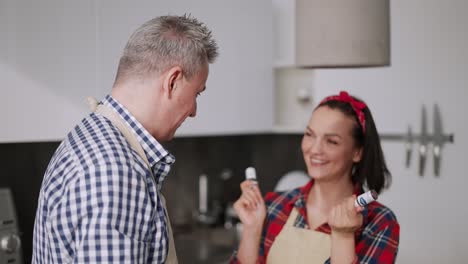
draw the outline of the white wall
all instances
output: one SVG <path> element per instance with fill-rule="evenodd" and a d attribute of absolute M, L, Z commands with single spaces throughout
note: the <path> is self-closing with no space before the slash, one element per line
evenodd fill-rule
<path fill-rule="evenodd" d="M 432 105 L 437 102 L 440 107 L 445 131 L 455 133 L 455 144 L 448 144 L 443 150 L 441 178 L 434 178 L 432 157 L 429 157 L 424 178 L 418 175 L 418 164 L 417 147 L 414 148 L 412 164 L 409 169 L 404 168 L 405 152 L 403 143 L 384 142 L 384 151 L 394 179 L 391 189 L 383 194 L 382 201 L 394 210 L 401 225 L 401 242 L 398 263 L 468 263 L 468 232 L 466 226 L 468 215 L 466 192 L 468 181 L 466 169 L 468 142 L 468 73 L 468 32 L 465 27 L 468 23 L 468 2 L 463 0 L 440 1 L 436 0 L 409 0 L 405 1 L 391 1 L 391 14 L 392 64 L 390 68 L 367 69 L 322 70 L 316 72 L 316 97 L 320 98 L 343 89 L 359 96 L 366 100 L 371 108 L 380 132 L 406 132 L 408 124 L 412 126 L 414 132 L 419 133 L 420 127 L 421 105 L 425 104 L 428 110 L 429 130 L 432 131 Z"/>
<path fill-rule="evenodd" d="M 88 0 L 72 1 L 50 0 L 33 1 L 19 0 L 0 0 L 0 124 L 0 142 L 37 141 L 61 140 L 88 111 L 83 99 L 90 95 L 101 98 L 110 92 L 121 53 L 130 34 L 142 23 L 158 15 L 189 13 L 206 23 L 212 31 L 220 47 L 220 57 L 211 67 L 206 92 L 200 97 L 197 117 L 183 125 L 177 135 L 196 135 L 250 133 L 268 131 L 273 123 L 272 80 L 272 17 L 271 2 L 267 0 L 252 1 L 246 0 L 233 1 L 201 0 L 197 1 L 179 0 L 166 1 L 144 0 L 139 1 L 109 0 Z"/>
<path fill-rule="evenodd" d="M 94 95 L 96 90 L 94 35 L 95 36 L 93 7 L 88 0 L 78 4 L 70 2 L 66 6 L 55 0 L 53 6 L 51 1 L 23 1 L 1 0 L 0 5 L 0 120 L 1 124 L 0 137 L 0 142 L 29 140 L 33 141 L 48 140 L 62 138 L 82 116 L 87 111 L 83 100 L 86 95 Z"/>

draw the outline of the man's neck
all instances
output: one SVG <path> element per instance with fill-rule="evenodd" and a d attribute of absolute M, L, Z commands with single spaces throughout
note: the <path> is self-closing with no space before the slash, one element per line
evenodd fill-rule
<path fill-rule="evenodd" d="M 126 83 L 118 86 L 114 86 L 110 95 L 126 108 L 151 135 L 155 134 L 156 129 L 155 125 L 162 122 L 157 122 L 157 118 L 158 114 L 157 109 L 155 106 L 158 105 L 157 95 L 153 92 L 153 93 L 147 88 L 149 84 L 137 82 L 126 82 Z"/>

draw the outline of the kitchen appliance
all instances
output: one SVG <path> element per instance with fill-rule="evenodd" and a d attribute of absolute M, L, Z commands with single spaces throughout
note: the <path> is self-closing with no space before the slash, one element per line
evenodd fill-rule
<path fill-rule="evenodd" d="M 18 224 L 12 194 L 10 189 L 4 188 L 0 188 L 0 264 L 23 264 L 21 242 L 19 233 Z"/>

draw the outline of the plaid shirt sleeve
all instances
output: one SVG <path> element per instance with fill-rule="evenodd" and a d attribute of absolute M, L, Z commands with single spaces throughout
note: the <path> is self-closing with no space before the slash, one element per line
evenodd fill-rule
<path fill-rule="evenodd" d="M 398 250 L 400 228 L 395 216 L 391 210 L 377 202 L 375 202 L 368 205 L 368 208 L 364 211 L 365 219 L 364 228 L 357 234 L 356 257 L 352 263 L 366 264 L 383 263 L 395 263 Z M 330 264 L 330 258 L 324 263 Z"/>
<path fill-rule="evenodd" d="M 374 208 L 370 208 L 369 217 L 372 217 L 373 220 L 367 224 L 361 234 L 361 238 L 356 245 L 356 252 L 358 259 L 358 263 L 395 263 L 396 258 L 398 251 L 399 237 L 400 227 L 394 215 L 391 210 L 375 202 L 373 206 L 381 206 Z"/>
<path fill-rule="evenodd" d="M 69 185 L 69 190 L 63 197 L 64 204 L 59 204 L 50 214 L 50 227 L 52 236 L 56 236 L 55 241 L 67 241 L 71 243 L 63 243 L 59 252 L 67 251 L 73 259 L 69 259 L 74 263 L 149 263 L 153 261 L 151 252 L 155 250 L 155 241 L 160 241 L 162 237 L 150 237 L 153 230 L 149 230 L 149 225 L 145 222 L 150 222 L 154 212 L 145 191 L 145 183 L 142 177 L 125 177 L 117 166 L 90 168 L 94 174 L 79 175 L 78 179 Z"/>

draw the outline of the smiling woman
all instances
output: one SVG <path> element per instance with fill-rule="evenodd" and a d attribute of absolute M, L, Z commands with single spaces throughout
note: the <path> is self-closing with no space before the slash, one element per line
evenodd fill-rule
<path fill-rule="evenodd" d="M 379 192 L 388 185 L 390 174 L 385 163 L 377 131 L 370 111 L 366 104 L 345 92 L 325 98 L 314 111 L 306 128 L 301 146 L 310 181 L 302 187 L 287 191 L 268 193 L 263 200 L 257 185 L 252 186 L 248 180 L 241 184 L 242 194 L 234 206 L 244 226 L 238 253 L 231 258 L 231 263 L 288 263 L 293 259 L 295 263 L 394 263 L 397 255 L 399 238 L 399 225 L 393 212 L 388 208 L 377 202 L 370 203 L 365 208 L 354 205 L 357 195 L 362 194 L 365 189 L 372 189 Z"/>

